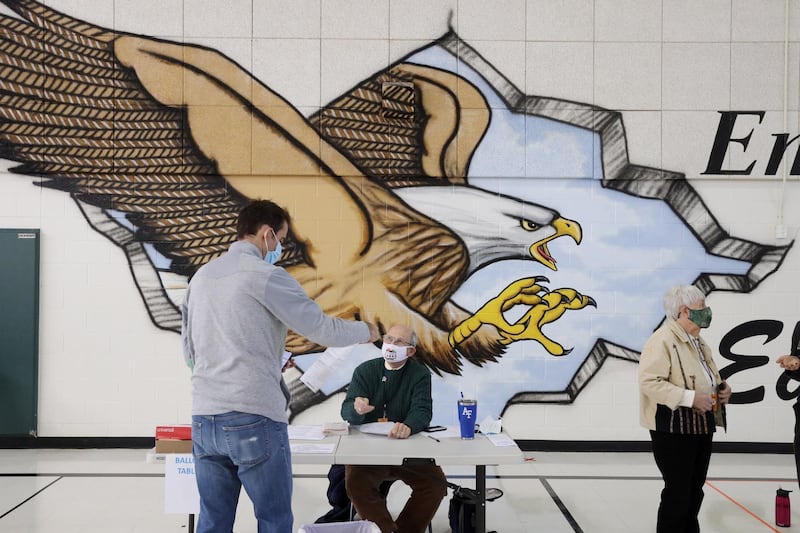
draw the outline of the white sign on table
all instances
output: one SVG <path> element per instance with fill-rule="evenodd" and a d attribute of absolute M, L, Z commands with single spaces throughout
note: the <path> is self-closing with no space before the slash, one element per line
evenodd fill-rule
<path fill-rule="evenodd" d="M 193 459 L 192 454 L 167 454 L 165 469 L 165 513 L 176 514 L 199 514 L 200 506 Z"/>

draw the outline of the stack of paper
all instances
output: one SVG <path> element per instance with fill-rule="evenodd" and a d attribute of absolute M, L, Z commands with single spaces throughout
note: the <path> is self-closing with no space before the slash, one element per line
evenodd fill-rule
<path fill-rule="evenodd" d="M 323 431 L 323 427 L 318 425 L 298 425 L 290 424 L 288 427 L 288 436 L 290 440 L 321 440 L 325 438 L 325 435 Z"/>
<path fill-rule="evenodd" d="M 328 422 L 323 425 L 323 433 L 326 435 L 349 435 L 349 423 L 345 421 L 338 421 L 336 422 Z"/>

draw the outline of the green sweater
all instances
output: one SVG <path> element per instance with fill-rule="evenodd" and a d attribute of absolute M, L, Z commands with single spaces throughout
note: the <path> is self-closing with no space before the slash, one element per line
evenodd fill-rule
<path fill-rule="evenodd" d="M 412 434 L 427 428 L 432 416 L 431 379 L 430 371 L 422 364 L 410 358 L 400 370 L 386 370 L 384 363 L 384 359 L 381 357 L 361 363 L 355 370 L 341 409 L 341 415 L 343 419 L 355 425 L 374 422 L 385 416 L 389 421 L 405 423 L 411 430 Z M 355 397 L 364 397 L 369 399 L 371 405 L 375 406 L 374 410 L 363 415 L 356 413 L 354 403 Z"/>

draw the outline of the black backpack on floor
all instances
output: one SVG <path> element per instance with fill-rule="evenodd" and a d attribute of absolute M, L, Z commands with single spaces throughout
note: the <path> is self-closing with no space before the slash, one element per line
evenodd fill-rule
<path fill-rule="evenodd" d="M 467 493 L 461 488 L 454 490 L 453 496 L 450 500 L 448 513 L 449 521 L 452 533 L 475 533 L 476 511 L 475 495 Z"/>

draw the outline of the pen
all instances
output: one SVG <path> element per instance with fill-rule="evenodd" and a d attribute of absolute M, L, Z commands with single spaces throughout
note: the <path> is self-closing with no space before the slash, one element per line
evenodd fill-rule
<path fill-rule="evenodd" d="M 431 435 L 425 435 L 428 437 L 436 441 L 436 442 L 440 442 L 441 441 L 437 438 Z"/>

